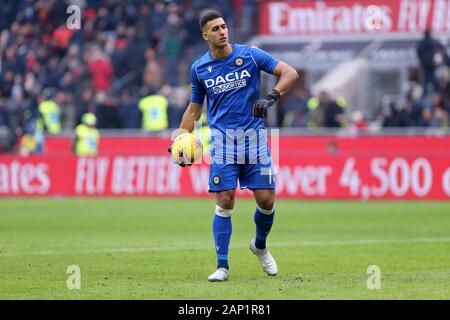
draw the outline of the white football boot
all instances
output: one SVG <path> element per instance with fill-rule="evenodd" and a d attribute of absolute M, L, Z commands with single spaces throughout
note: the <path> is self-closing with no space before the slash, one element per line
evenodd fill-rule
<path fill-rule="evenodd" d="M 262 249 L 260 249 L 256 248 L 255 243 L 255 239 L 253 239 L 250 244 L 250 248 L 251 250 L 258 258 L 264 271 L 265 272 L 270 276 L 276 276 L 278 272 L 278 268 L 275 260 L 268 250 L 266 249 L 268 248 Z"/>
<path fill-rule="evenodd" d="M 215 272 L 208 277 L 208 281 L 213 282 L 219 282 L 228 280 L 229 275 L 229 271 L 225 268 L 218 268 Z"/>

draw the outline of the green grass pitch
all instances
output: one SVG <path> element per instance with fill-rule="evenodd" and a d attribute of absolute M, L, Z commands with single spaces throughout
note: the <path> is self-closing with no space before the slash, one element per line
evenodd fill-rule
<path fill-rule="evenodd" d="M 356 202 L 279 200 L 276 204 L 275 224 L 268 239 L 268 245 L 279 266 L 280 274 L 274 278 L 263 273 L 257 259 L 247 247 L 255 232 L 253 220 L 254 200 L 237 199 L 233 217 L 233 232 L 229 257 L 230 263 L 230 280 L 224 283 L 208 283 L 207 276 L 215 270 L 215 256 L 211 225 L 215 199 L 23 199 L 4 199 L 0 200 L 0 299 L 164 299 L 168 300 L 201 299 L 296 299 L 450 299 L 450 202 Z M 68 290 L 66 283 L 70 274 L 66 273 L 68 265 L 78 265 L 81 271 L 81 289 Z M 371 265 L 379 266 L 381 273 L 381 289 L 367 289 L 367 268 Z"/>

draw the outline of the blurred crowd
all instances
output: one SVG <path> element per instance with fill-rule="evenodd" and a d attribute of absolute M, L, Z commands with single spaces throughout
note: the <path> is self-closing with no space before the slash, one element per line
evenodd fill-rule
<path fill-rule="evenodd" d="M 189 72 L 191 63 L 208 48 L 199 33 L 198 18 L 204 9 L 216 9 L 222 13 L 230 26 L 231 38 L 237 42 L 245 41 L 254 33 L 259 0 L 214 1 L 210 0 L 104 0 L 1 0 L 0 5 L 0 145 L 5 149 L 12 149 L 23 135 L 41 129 L 51 134 L 58 134 L 63 130 L 74 130 L 85 113 L 94 113 L 97 119 L 96 128 L 130 129 L 160 127 L 177 128 L 190 97 Z M 380 120 L 385 127 L 424 126 L 449 126 L 450 59 L 445 47 L 437 43 L 428 32 L 417 49 L 421 72 L 421 83 L 412 81 L 407 85 L 406 99 L 389 103 L 384 109 Z M 323 92 L 316 97 L 309 96 L 307 90 L 296 88 L 279 103 L 278 125 L 288 127 L 366 127 L 367 123 L 360 111 L 349 112 L 346 100 Z M 81 13 L 79 28 L 68 28 L 68 19 L 74 11 L 66 12 L 69 5 L 77 5 Z M 164 97 L 163 109 L 152 109 L 144 98 L 151 96 Z M 162 110 L 166 114 L 157 125 L 143 123 Z M 10 133 L 10 139 L 5 143 L 5 130 Z"/>
<path fill-rule="evenodd" d="M 278 111 L 278 127 L 323 128 L 339 128 L 358 129 L 387 127 L 398 128 L 407 127 L 424 128 L 428 127 L 441 128 L 450 128 L 450 103 L 448 81 L 446 92 L 439 90 L 430 90 L 426 95 L 421 84 L 415 81 L 410 81 L 404 85 L 404 96 L 399 96 L 383 104 L 381 112 L 375 120 L 366 119 L 361 110 L 357 109 L 350 111 L 346 100 L 341 97 L 333 97 L 329 92 L 321 91 L 317 97 L 309 95 L 307 91 L 302 89 L 295 89 L 285 97 Z"/>
<path fill-rule="evenodd" d="M 447 49 L 445 45 L 435 40 L 429 31 L 425 31 L 423 39 L 417 44 L 417 56 L 420 63 L 420 76 L 412 78 L 404 87 L 404 98 L 398 101 L 393 101 L 385 105 L 383 112 L 383 127 L 433 127 L 448 128 L 450 117 L 450 57 Z"/>
<path fill-rule="evenodd" d="M 97 115 L 97 128 L 142 128 L 142 112 L 138 105 L 141 98 L 150 95 L 163 95 L 167 99 L 168 127 L 177 126 L 189 99 L 189 72 L 191 63 L 208 48 L 201 37 L 198 22 L 199 15 L 207 8 L 219 10 L 231 25 L 238 14 L 246 17 L 245 21 L 251 20 L 255 0 L 218 1 L 208 0 L 131 0 L 127 1 L 113 0 L 1 0 L 0 8 L 0 131 L 8 127 L 13 137 L 12 146 L 30 128 L 40 128 L 29 123 L 41 117 L 45 131 L 56 134 L 65 129 L 73 130 L 81 121 L 83 115 L 89 111 Z M 80 28 L 67 28 L 74 11 L 66 11 L 73 4 L 82 10 Z M 52 118 L 58 117 L 59 125 L 50 130 Z M 251 30 L 249 26 L 240 26 Z"/>
<path fill-rule="evenodd" d="M 365 119 L 363 113 L 353 106 L 348 106 L 344 98 L 334 97 L 328 92 L 320 92 L 317 97 L 310 96 L 306 89 L 295 88 L 285 97 L 278 114 L 278 126 L 291 127 L 306 127 L 313 128 L 317 127 L 340 128 L 365 128 L 371 125 L 378 127 L 425 127 L 448 128 L 450 116 L 450 57 L 448 53 L 449 48 L 434 39 L 429 31 L 425 31 L 423 39 L 417 43 L 418 72 L 413 76 L 403 86 L 401 94 L 394 98 L 386 101 L 380 107 L 381 111 L 376 119 Z"/>

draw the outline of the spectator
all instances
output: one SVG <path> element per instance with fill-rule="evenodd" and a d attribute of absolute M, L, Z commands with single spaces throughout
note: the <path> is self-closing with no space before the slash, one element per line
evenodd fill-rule
<path fill-rule="evenodd" d="M 115 37 L 113 50 L 111 56 L 111 60 L 115 71 L 115 75 L 119 77 L 125 76 L 128 71 L 127 58 L 127 48 L 129 44 L 129 41 L 127 37 L 126 30 L 126 25 L 123 23 L 119 23 L 116 29 L 116 37 Z"/>
<path fill-rule="evenodd" d="M 410 121 L 410 125 L 413 126 L 418 126 L 422 115 L 422 110 L 423 106 L 421 100 L 414 100 L 410 97 L 407 97 L 407 101 L 411 106 Z"/>
<path fill-rule="evenodd" d="M 99 151 L 99 147 L 100 133 L 95 127 L 97 120 L 93 113 L 87 113 L 82 116 L 82 123 L 78 125 L 75 129 L 75 133 L 72 144 L 72 149 L 75 155 L 82 157 L 88 157 L 97 155 Z"/>
<path fill-rule="evenodd" d="M 388 105 L 387 109 L 384 113 L 383 127 L 406 127 L 411 125 L 410 109 L 410 105 L 408 101 L 404 103 L 400 103 L 392 102 Z M 420 118 L 419 121 L 420 123 L 422 118 Z"/>
<path fill-rule="evenodd" d="M 155 57 L 155 52 L 152 48 L 148 48 L 145 55 L 146 59 L 146 63 L 145 68 L 143 75 L 143 85 L 151 91 L 155 91 L 162 86 L 162 71 L 160 66 Z"/>
<path fill-rule="evenodd" d="M 54 135 L 58 135 L 61 131 L 61 108 L 59 104 L 55 100 L 54 95 L 54 91 L 47 88 L 43 95 L 43 101 L 40 102 L 38 107 L 40 116 L 43 120 L 43 124 L 45 132 Z M 58 99 L 61 103 L 61 94 Z"/>
<path fill-rule="evenodd" d="M 436 48 L 436 44 L 429 30 L 426 30 L 424 34 L 424 38 L 420 41 L 417 47 L 417 53 L 420 63 L 422 71 L 423 95 L 427 95 L 429 91 L 431 85 L 431 90 L 435 90 L 438 86 L 436 81 L 435 74 L 436 64 L 435 60 Z"/>
<path fill-rule="evenodd" d="M 25 132 L 21 139 L 19 149 L 19 153 L 21 156 L 38 155 L 43 153 L 45 149 L 45 138 L 41 126 L 37 120 L 33 118 L 29 120 L 26 126 Z"/>
<path fill-rule="evenodd" d="M 284 110 L 284 115 L 280 116 L 283 120 L 282 125 L 288 127 L 306 127 L 308 124 L 308 117 L 307 96 L 306 91 L 302 89 L 293 90 L 292 94 L 289 94 L 284 101 L 280 110 Z"/>
<path fill-rule="evenodd" d="M 431 123 L 432 117 L 432 112 L 430 108 L 426 108 L 426 107 L 422 109 L 422 112 L 420 120 L 419 118 L 418 126 L 421 127 L 429 127 Z"/>
<path fill-rule="evenodd" d="M 307 106 L 309 110 L 309 117 L 308 126 L 313 128 L 320 127 L 324 127 L 325 123 L 325 111 L 329 102 L 330 104 L 331 99 L 328 93 L 324 91 L 319 93 L 318 98 L 314 97 L 310 98 L 307 103 Z"/>
<path fill-rule="evenodd" d="M 55 25 L 59 26 L 64 24 L 65 26 L 66 18 L 66 10 L 69 4 L 69 0 L 59 0 L 61 1 L 56 1 L 52 3 L 49 9 L 49 16 L 54 25 Z"/>
<path fill-rule="evenodd" d="M 10 116 L 8 111 L 6 107 L 6 103 L 4 98 L 0 94 L 0 152 L 7 152 L 12 151 L 14 145 L 15 145 L 17 137 L 16 138 L 15 132 L 10 120 Z"/>
<path fill-rule="evenodd" d="M 355 110 L 351 113 L 350 118 L 349 128 L 354 130 L 355 129 L 365 129 L 367 126 L 367 124 L 364 118 L 364 116 L 361 110 Z"/>
<path fill-rule="evenodd" d="M 167 111 L 169 120 L 169 127 L 177 127 L 181 121 L 183 115 L 187 104 L 188 105 L 190 97 L 190 87 L 181 87 L 183 86 L 173 88 L 168 85 L 164 85 L 161 90 L 161 94 L 168 98 L 168 102 L 169 102 Z"/>
<path fill-rule="evenodd" d="M 97 120 L 97 129 L 109 129 L 120 128 L 121 124 L 121 121 L 119 117 L 119 108 L 117 98 L 113 96 L 109 95 L 102 91 L 95 93 L 95 113 Z"/>
<path fill-rule="evenodd" d="M 397 106 L 396 114 L 397 122 L 397 127 L 406 127 L 411 126 L 411 115 L 410 117 L 411 111 L 411 105 L 408 100 L 404 102 L 400 103 Z"/>
<path fill-rule="evenodd" d="M 90 87 L 85 87 L 83 91 L 82 92 L 81 99 L 78 99 L 75 104 L 75 125 L 77 125 L 81 123 L 81 121 L 83 114 L 91 112 L 91 113 L 95 112 L 94 99 L 93 100 L 94 94 Z"/>
<path fill-rule="evenodd" d="M 436 81 L 438 86 L 437 87 L 444 95 L 449 87 L 450 79 L 450 58 L 446 51 L 445 47 L 443 45 L 439 44 L 437 47 L 436 53 L 434 57 L 434 61 L 436 66 L 435 75 Z"/>
<path fill-rule="evenodd" d="M 56 54 L 59 58 L 63 58 L 66 54 L 69 43 L 71 37 L 73 32 L 71 29 L 67 28 L 66 23 L 64 22 L 56 29 L 54 31 L 52 35 L 52 42 L 51 42 Z M 62 16 L 64 15 L 63 13 Z"/>
<path fill-rule="evenodd" d="M 382 118 L 383 118 L 382 127 L 386 127 L 387 128 L 392 127 L 396 127 L 397 125 L 397 121 L 395 115 L 396 115 L 395 108 L 395 103 L 391 103 L 386 107 L 384 108 Z"/>
<path fill-rule="evenodd" d="M 141 128 L 141 113 L 138 107 L 138 100 L 129 89 L 123 89 L 121 97 L 121 106 L 119 110 L 119 116 L 121 120 L 121 128 L 128 129 L 136 129 Z"/>
<path fill-rule="evenodd" d="M 40 92 L 41 91 L 41 87 L 36 78 L 35 73 L 31 72 L 28 72 L 25 76 L 23 83 L 23 87 L 25 94 L 26 94 L 32 97 L 36 97 Z"/>
<path fill-rule="evenodd" d="M 193 9 L 192 8 L 188 8 L 185 13 L 184 16 L 184 24 L 183 29 L 186 33 L 185 40 L 185 45 L 187 46 L 191 45 L 194 46 L 202 41 L 201 37 L 198 36 L 199 29 L 199 25 L 198 20 Z"/>
<path fill-rule="evenodd" d="M 162 35 L 162 31 L 167 21 L 167 13 L 164 2 L 159 1 L 154 4 L 154 9 L 151 14 L 151 23 L 150 28 L 152 32 L 151 37 L 153 42 L 154 41 L 158 41 L 161 39 Z"/>
<path fill-rule="evenodd" d="M 8 71 L 5 72 L 3 78 L 1 82 L 1 86 L 0 91 L 1 95 L 5 97 L 10 97 L 12 93 L 12 89 L 14 84 L 14 74 L 13 72 L 8 70 Z"/>
<path fill-rule="evenodd" d="M 345 121 L 344 114 L 347 103 L 345 99 L 341 97 L 337 99 L 328 101 L 325 105 L 325 127 L 334 128 L 344 127 Z M 354 123 L 359 129 L 362 119 L 362 112 L 360 116 L 358 113 L 358 119 Z"/>
<path fill-rule="evenodd" d="M 172 89 L 172 88 L 166 85 L 162 87 L 161 92 L 154 94 L 149 94 L 139 100 L 138 105 L 142 113 L 142 126 L 145 131 L 150 132 L 156 132 L 164 130 L 168 128 L 168 116 L 167 111 L 169 103 L 168 99 L 164 94 L 169 95 Z"/>
<path fill-rule="evenodd" d="M 22 73 L 22 75 L 25 71 L 25 68 L 24 63 L 19 57 L 15 46 L 11 46 L 11 47 L 6 48 L 2 62 L 1 70 L 5 70 L 3 72 L 7 71 L 11 71 L 14 74 L 18 73 Z"/>
<path fill-rule="evenodd" d="M 430 124 L 432 127 L 441 128 L 448 128 L 449 126 L 449 116 L 448 111 L 440 107 L 434 109 L 433 117 L 432 118 Z"/>
<path fill-rule="evenodd" d="M 142 83 L 143 67 L 146 63 L 146 58 L 145 53 L 147 46 L 144 40 L 141 36 L 136 35 L 136 29 L 133 27 L 127 27 L 127 37 L 128 45 L 126 49 L 127 64 L 128 70 L 133 72 L 133 76 L 132 85 L 136 87 L 140 87 Z M 129 58 L 132 57 L 132 59 Z"/>
<path fill-rule="evenodd" d="M 183 41 L 179 31 L 180 19 L 177 14 L 173 13 L 168 16 L 167 25 L 162 36 L 162 54 L 165 60 L 165 74 L 166 74 L 168 83 L 172 86 L 177 86 L 179 83 L 178 64 L 181 57 L 183 53 Z"/>
<path fill-rule="evenodd" d="M 115 29 L 116 27 L 116 22 L 113 16 L 107 7 L 103 6 L 98 9 L 97 14 L 95 27 L 100 31 L 111 31 Z"/>
<path fill-rule="evenodd" d="M 3 30 L 10 26 L 14 20 L 15 16 L 15 10 L 13 1 L 3 1 L 1 2 L 0 3 L 0 30 Z"/>
<path fill-rule="evenodd" d="M 92 85 L 94 92 L 98 93 L 99 92 L 107 92 L 111 87 L 111 79 L 113 75 L 113 68 L 107 56 L 103 52 L 98 49 L 93 49 L 92 57 L 89 63 L 89 70 L 91 74 L 92 80 Z"/>
<path fill-rule="evenodd" d="M 70 71 L 75 79 L 79 79 L 81 75 L 82 69 L 81 71 L 80 49 L 78 45 L 74 44 L 73 44 L 69 46 L 67 56 L 66 55 L 62 61 L 62 64 L 65 70 Z"/>
<path fill-rule="evenodd" d="M 44 71 L 42 75 L 42 81 L 43 87 L 47 88 L 51 87 L 52 88 L 57 88 L 59 84 L 59 80 L 61 79 L 63 75 L 63 71 L 59 65 L 59 61 L 57 57 L 51 57 L 49 60 L 48 64 Z"/>

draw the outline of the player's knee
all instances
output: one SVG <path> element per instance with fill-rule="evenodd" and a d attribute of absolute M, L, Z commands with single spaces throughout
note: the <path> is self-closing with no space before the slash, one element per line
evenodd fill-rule
<path fill-rule="evenodd" d="M 232 210 L 234 207 L 234 193 L 228 192 L 221 192 L 221 193 L 217 195 L 217 206 L 227 210 Z"/>
<path fill-rule="evenodd" d="M 275 200 L 275 197 L 270 194 L 268 194 L 258 198 L 257 202 L 258 206 L 262 209 L 271 211 L 273 209 Z"/>

